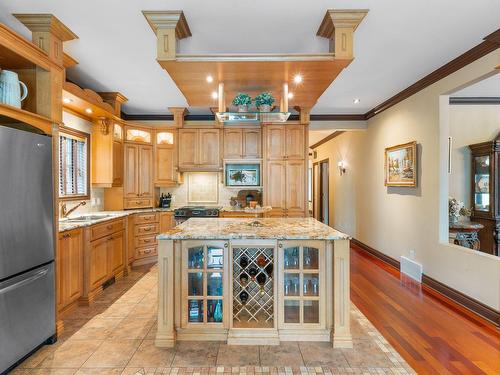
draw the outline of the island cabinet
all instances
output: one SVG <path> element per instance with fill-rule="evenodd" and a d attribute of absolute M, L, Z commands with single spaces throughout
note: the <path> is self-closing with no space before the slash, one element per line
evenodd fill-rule
<path fill-rule="evenodd" d="M 261 148 L 261 132 L 260 128 L 226 128 L 224 131 L 224 159 L 257 159 L 262 157 Z"/>
<path fill-rule="evenodd" d="M 86 304 L 92 303 L 96 296 L 101 293 L 105 284 L 111 280 L 123 276 L 125 269 L 127 256 L 126 253 L 126 218 L 119 218 L 90 226 L 84 229 L 84 281 L 82 297 L 79 299 Z"/>
<path fill-rule="evenodd" d="M 74 303 L 82 296 L 83 290 L 83 237 L 81 229 L 75 229 L 59 233 L 59 246 L 56 264 L 57 264 L 57 308 L 60 313 L 70 310 L 75 305 Z"/>
<path fill-rule="evenodd" d="M 283 341 L 333 341 L 334 347 L 352 347 L 349 324 L 349 237 L 311 218 L 217 219 L 206 220 L 194 218 L 178 226 L 176 231 L 159 235 L 159 307 L 156 346 L 172 347 L 177 340 L 220 340 L 232 345 L 276 345 Z"/>
<path fill-rule="evenodd" d="M 221 160 L 220 139 L 221 135 L 219 129 L 210 128 L 190 129 L 183 128 L 178 130 L 178 150 L 178 163 L 179 171 L 211 171 L 220 170 L 221 166 Z"/>

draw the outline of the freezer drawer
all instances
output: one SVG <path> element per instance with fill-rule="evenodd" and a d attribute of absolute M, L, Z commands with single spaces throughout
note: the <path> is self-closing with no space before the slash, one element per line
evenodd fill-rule
<path fill-rule="evenodd" d="M 9 279 L 0 283 L 0 374 L 31 351 L 55 334 L 55 308 L 54 263 L 49 264 Z"/>

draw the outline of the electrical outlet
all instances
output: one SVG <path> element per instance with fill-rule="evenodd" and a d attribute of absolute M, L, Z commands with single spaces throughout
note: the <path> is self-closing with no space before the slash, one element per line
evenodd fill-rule
<path fill-rule="evenodd" d="M 410 250 L 409 253 L 410 259 L 414 260 L 415 258 L 415 250 Z"/>

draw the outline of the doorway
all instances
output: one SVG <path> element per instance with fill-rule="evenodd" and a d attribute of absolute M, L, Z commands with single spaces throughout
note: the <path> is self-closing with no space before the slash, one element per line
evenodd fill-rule
<path fill-rule="evenodd" d="M 327 225 L 330 223 L 329 210 L 329 158 L 324 160 L 320 161 L 313 164 L 313 188 L 314 192 L 313 199 L 313 217 Z"/>

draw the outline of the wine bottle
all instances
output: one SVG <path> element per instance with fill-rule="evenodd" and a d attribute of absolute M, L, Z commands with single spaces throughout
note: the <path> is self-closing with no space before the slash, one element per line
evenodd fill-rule
<path fill-rule="evenodd" d="M 248 258 L 246 256 L 242 256 L 240 259 L 240 266 L 243 270 L 244 269 L 248 266 Z"/>
<path fill-rule="evenodd" d="M 257 269 L 252 267 L 253 268 L 250 268 L 248 272 L 249 274 L 253 281 L 254 279 L 255 281 L 255 276 L 256 276 L 258 272 Z"/>
<path fill-rule="evenodd" d="M 258 284 L 262 287 L 265 285 L 267 279 L 266 275 L 262 272 L 258 274 L 256 278 Z"/>
<path fill-rule="evenodd" d="M 239 298 L 243 305 L 245 305 L 247 303 L 249 295 L 248 294 L 246 291 L 242 291 L 241 293 L 240 291 Z"/>
<path fill-rule="evenodd" d="M 240 283 L 243 287 L 244 286 L 248 283 L 249 278 L 247 274 L 246 273 L 242 273 L 240 276 Z"/>
<path fill-rule="evenodd" d="M 273 265 L 274 264 L 270 263 L 265 267 L 265 271 L 270 279 L 271 278 L 273 277 Z"/>

